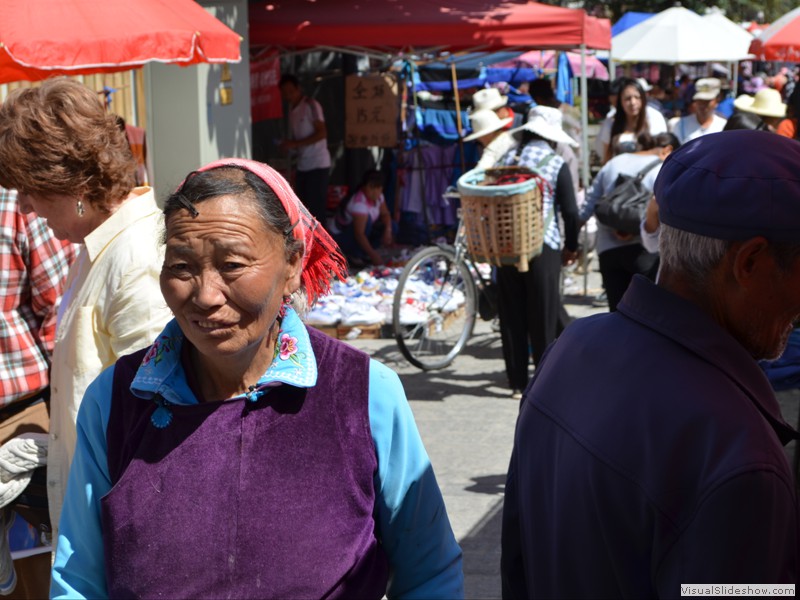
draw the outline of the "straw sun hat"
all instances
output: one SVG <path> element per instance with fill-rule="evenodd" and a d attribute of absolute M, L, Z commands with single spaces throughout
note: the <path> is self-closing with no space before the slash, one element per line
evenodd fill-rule
<path fill-rule="evenodd" d="M 464 141 L 470 141 L 499 130 L 504 127 L 513 120 L 513 117 L 508 117 L 501 120 L 493 110 L 488 109 L 484 109 L 473 112 L 470 116 L 470 121 L 472 133 L 464 137 Z"/>
<path fill-rule="evenodd" d="M 500 91 L 496 88 L 487 88 L 476 91 L 472 97 L 473 112 L 477 112 L 483 110 L 496 110 L 507 105 L 508 99 L 506 96 L 501 95 Z"/>
<path fill-rule="evenodd" d="M 529 110 L 527 122 L 522 126 L 511 131 L 513 132 L 527 130 L 540 136 L 548 140 L 558 143 L 565 143 L 573 147 L 577 147 L 580 145 L 564 131 L 562 127 L 563 115 L 559 109 L 546 106 L 538 105 L 533 107 Z"/>
<path fill-rule="evenodd" d="M 759 91 L 753 96 L 745 94 L 739 96 L 734 102 L 735 109 L 756 114 L 760 116 L 784 118 L 786 114 L 786 106 L 782 101 L 780 93 L 776 90 L 771 88 L 766 88 Z"/>

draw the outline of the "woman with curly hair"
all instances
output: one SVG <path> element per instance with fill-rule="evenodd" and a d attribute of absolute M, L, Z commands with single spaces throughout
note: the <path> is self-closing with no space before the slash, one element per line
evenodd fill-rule
<path fill-rule="evenodd" d="M 117 127 L 114 116 L 106 111 L 97 94 L 78 82 L 55 78 L 38 87 L 12 91 L 0 109 L 0 186 L 17 189 L 20 211 L 44 217 L 57 238 L 79 244 L 79 252 L 69 274 L 67 286 L 59 312 L 51 375 L 50 434 L 47 471 L 49 507 L 54 540 L 76 439 L 75 419 L 87 385 L 104 369 L 121 357 L 149 344 L 171 315 L 160 293 L 158 278 L 164 251 L 159 239 L 162 219 L 151 188 L 134 188 L 135 164 L 124 133 Z"/>

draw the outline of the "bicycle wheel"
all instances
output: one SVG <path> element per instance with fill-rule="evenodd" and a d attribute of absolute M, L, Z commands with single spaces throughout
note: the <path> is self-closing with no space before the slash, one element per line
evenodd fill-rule
<path fill-rule="evenodd" d="M 400 275 L 393 303 L 393 327 L 396 340 L 402 353 L 409 362 L 424 370 L 440 369 L 449 365 L 463 348 L 473 331 L 476 313 L 476 293 L 475 282 L 463 261 L 456 262 L 454 249 L 447 247 L 431 247 L 421 251 L 412 257 Z"/>

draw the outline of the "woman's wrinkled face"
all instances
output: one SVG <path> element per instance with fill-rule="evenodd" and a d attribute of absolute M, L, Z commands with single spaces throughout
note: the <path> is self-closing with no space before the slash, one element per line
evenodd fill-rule
<path fill-rule="evenodd" d="M 629 86 L 624 88 L 620 96 L 621 105 L 626 115 L 632 118 L 638 116 L 642 109 L 643 103 L 642 97 L 637 88 L 633 86 Z"/>
<path fill-rule="evenodd" d="M 45 219 L 56 238 L 60 240 L 67 240 L 73 243 L 83 243 L 86 236 L 104 221 L 107 215 L 96 211 L 89 202 L 83 200 L 82 205 L 84 212 L 82 216 L 78 214 L 77 204 L 79 200 L 78 196 L 50 194 L 46 195 L 18 192 L 17 198 L 20 211 L 25 214 L 34 213 L 39 217 Z"/>
<path fill-rule="evenodd" d="M 185 210 L 177 210 L 167 218 L 165 259 L 160 278 L 162 293 L 185 335 L 202 355 L 220 358 L 246 352 L 272 352 L 265 343 L 285 297 L 299 288 L 301 258 L 299 253 L 287 262 L 283 237 L 268 228 L 251 199 L 227 196 L 204 200 L 196 206 L 200 215 L 194 218 Z"/>

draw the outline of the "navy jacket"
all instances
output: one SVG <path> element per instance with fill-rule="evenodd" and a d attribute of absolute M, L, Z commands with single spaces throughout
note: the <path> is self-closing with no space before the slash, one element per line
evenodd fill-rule
<path fill-rule="evenodd" d="M 504 598 L 679 597 L 681 583 L 796 583 L 798 568 L 798 510 L 794 479 L 782 446 L 797 435 L 784 421 L 767 378 L 743 347 L 699 308 L 636 275 L 616 312 L 583 319 L 572 324 L 548 351 L 523 400 L 508 477 L 503 518 L 502 569 Z"/>

